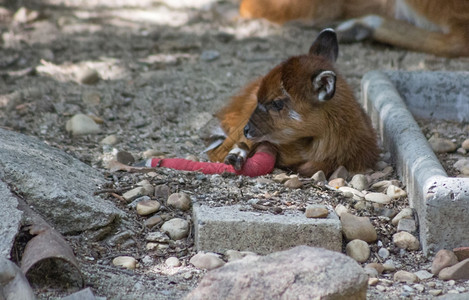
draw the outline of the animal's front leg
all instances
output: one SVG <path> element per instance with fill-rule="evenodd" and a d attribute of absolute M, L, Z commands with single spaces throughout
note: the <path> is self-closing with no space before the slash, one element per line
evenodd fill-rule
<path fill-rule="evenodd" d="M 224 162 L 227 164 L 231 165 L 237 170 L 241 170 L 244 164 L 245 163 L 250 152 L 250 147 L 244 142 L 239 142 L 234 145 L 232 149 L 225 158 Z"/>

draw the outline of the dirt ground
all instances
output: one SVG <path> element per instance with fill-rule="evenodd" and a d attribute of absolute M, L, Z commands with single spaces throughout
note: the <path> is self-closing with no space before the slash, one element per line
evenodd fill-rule
<path fill-rule="evenodd" d="M 213 176 L 161 170 L 153 178 L 143 174 L 109 173 L 104 169 L 103 159 L 110 150 L 99 144 L 104 137 L 114 134 L 120 139 L 114 148 L 132 153 L 138 159 L 143 151 L 152 149 L 168 157 L 183 157 L 194 155 L 204 160 L 202 136 L 207 123 L 226 100 L 251 79 L 261 75 L 289 56 L 305 53 L 321 28 L 295 23 L 279 26 L 264 21 L 237 19 L 237 1 L 193 0 L 140 0 L 0 0 L 0 127 L 35 136 L 103 171 L 118 194 L 142 179 L 168 186 L 171 192 L 186 191 L 194 197 L 219 205 L 239 200 L 237 189 L 230 190 L 231 186 L 244 187 L 242 199 L 264 192 L 275 192 L 275 182 L 260 182 L 255 179 Z M 170 244 L 166 252 L 147 254 L 144 235 L 148 231 L 143 224 L 144 218 L 138 216 L 117 198 L 107 195 L 128 213 L 128 218 L 113 236 L 126 236 L 121 240 L 128 243 L 84 240 L 83 236 L 67 237 L 74 249 L 81 264 L 86 284 L 97 295 L 115 299 L 180 299 L 196 285 L 203 272 L 188 265 L 188 260 L 194 252 L 192 238 Z M 408 70 L 469 70 L 469 58 L 451 59 L 411 52 L 371 42 L 341 45 L 337 66 L 359 96 L 361 78 L 366 72 L 377 69 Z M 73 138 L 65 129 L 65 123 L 77 112 L 92 115 L 100 122 L 101 133 Z M 33 286 L 41 299 L 63 296 L 79 289 L 75 284 L 59 284 L 48 278 Z M 426 292 L 404 293 L 401 285 L 391 283 L 384 292 L 370 287 L 369 298 L 411 297 L 423 300 L 432 297 Z M 396 250 L 393 254 L 405 270 L 415 271 L 428 267 L 430 261 L 419 252 L 403 254 Z M 134 271 L 115 268 L 110 262 L 114 257 L 126 254 L 139 259 L 140 268 Z M 299 199 L 320 198 L 318 190 L 303 189 L 289 196 Z M 444 293 L 450 290 L 469 291 L 469 283 L 440 284 Z M 171 255 L 179 257 L 184 265 L 175 269 L 164 266 L 164 259 Z M 86 70 L 95 70 L 100 76 L 96 83 L 84 84 L 82 77 Z M 187 214 L 165 208 L 161 211 L 164 218 L 175 216 L 190 218 Z M 332 205 L 342 201 L 332 194 L 323 192 Z M 384 227 L 380 232 L 384 241 L 391 233 Z M 398 203 L 395 208 L 404 207 L 406 203 Z"/>

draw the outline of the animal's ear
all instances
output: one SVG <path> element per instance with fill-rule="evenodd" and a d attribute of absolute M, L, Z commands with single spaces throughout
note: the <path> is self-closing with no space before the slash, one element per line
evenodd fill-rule
<path fill-rule="evenodd" d="M 315 93 L 319 101 L 326 101 L 330 99 L 334 96 L 335 92 L 336 82 L 336 75 L 333 71 L 328 70 L 324 71 L 321 71 L 316 75 L 312 77 L 312 81 Z"/>
<path fill-rule="evenodd" d="M 322 56 L 326 58 L 332 62 L 335 62 L 338 56 L 338 42 L 336 32 L 332 29 L 328 28 L 321 31 L 316 39 L 313 43 L 309 50 L 310 54 Z"/>

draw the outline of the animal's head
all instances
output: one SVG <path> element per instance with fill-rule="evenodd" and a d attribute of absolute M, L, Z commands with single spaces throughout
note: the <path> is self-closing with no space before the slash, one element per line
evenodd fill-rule
<path fill-rule="evenodd" d="M 257 96 L 258 101 L 257 106 L 244 129 L 245 136 L 255 142 L 266 141 L 277 144 L 285 144 L 302 138 L 315 136 L 311 129 L 323 130 L 324 125 L 324 110 L 334 98 L 336 87 L 336 74 L 333 65 L 338 55 L 338 44 L 335 32 L 331 29 L 325 29 L 318 36 L 310 48 L 308 54 L 291 58 L 277 66 L 262 79 Z"/>

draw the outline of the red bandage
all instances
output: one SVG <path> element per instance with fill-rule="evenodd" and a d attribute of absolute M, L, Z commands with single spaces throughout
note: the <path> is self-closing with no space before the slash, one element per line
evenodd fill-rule
<path fill-rule="evenodd" d="M 178 158 L 165 158 L 167 159 L 155 158 L 151 159 L 151 167 L 164 167 L 178 170 L 193 171 L 199 171 L 205 174 L 221 174 L 225 172 L 234 173 L 238 175 L 243 175 L 251 177 L 254 177 L 268 174 L 272 172 L 274 168 L 276 159 L 274 155 L 264 152 L 257 152 L 251 157 L 247 159 L 241 170 L 235 170 L 233 166 L 223 163 L 203 162 L 199 162 Z"/>

